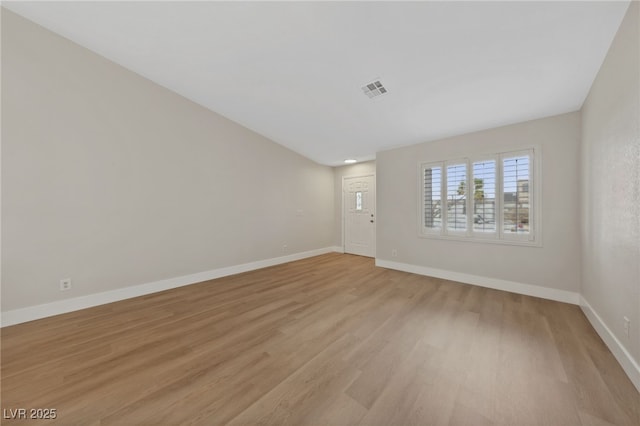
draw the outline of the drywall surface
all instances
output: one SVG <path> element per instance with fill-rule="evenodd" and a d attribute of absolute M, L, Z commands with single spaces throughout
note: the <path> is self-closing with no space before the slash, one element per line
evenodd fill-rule
<path fill-rule="evenodd" d="M 578 151 L 580 136 L 580 116 L 577 112 L 469 134 L 378 153 L 376 158 L 378 219 L 377 226 L 377 259 L 492 279 L 532 285 L 572 292 L 578 292 L 580 261 L 578 189 Z M 419 199 L 418 171 L 420 162 L 439 161 L 527 148 L 536 146 L 541 150 L 542 202 L 542 247 L 519 246 L 463 241 L 456 241 L 419 237 L 418 203 Z M 392 250 L 397 251 L 397 256 L 392 258 Z"/>
<path fill-rule="evenodd" d="M 640 365 L 640 123 L 640 72 L 639 59 L 640 43 L 639 22 L 640 4 L 632 2 L 582 108 L 581 181 L 582 243 L 582 295 L 618 340 Z M 632 322 L 628 337 L 624 329 L 624 315 Z"/>
<path fill-rule="evenodd" d="M 2 311 L 7 311 L 297 253 L 332 246 L 334 233 L 334 180 L 332 168 L 321 166 L 245 128 L 24 19 L 2 9 Z M 72 278 L 72 290 L 59 292 L 59 279 Z"/>
<path fill-rule="evenodd" d="M 369 162 L 358 163 L 334 168 L 334 219 L 335 223 L 334 234 L 334 246 L 344 249 L 343 242 L 343 187 L 342 189 L 343 178 L 370 175 L 374 175 L 376 172 L 376 166 L 375 161 L 367 161 Z"/>

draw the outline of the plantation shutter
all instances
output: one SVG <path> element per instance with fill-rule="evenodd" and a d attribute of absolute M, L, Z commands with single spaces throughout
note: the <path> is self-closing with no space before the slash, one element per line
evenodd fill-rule
<path fill-rule="evenodd" d="M 473 230 L 476 232 L 491 233 L 496 231 L 496 161 L 493 160 L 473 162 Z"/>
<path fill-rule="evenodd" d="M 442 223 L 441 200 L 442 176 L 442 168 L 435 166 L 430 167 L 428 166 L 423 168 L 423 197 L 424 227 L 433 230 L 441 229 Z"/>
<path fill-rule="evenodd" d="M 503 233 L 508 234 L 529 234 L 530 230 L 530 193 L 531 189 L 530 170 L 530 155 L 521 155 L 512 157 L 503 157 Z"/>
<path fill-rule="evenodd" d="M 464 164 L 456 164 L 447 166 L 446 184 L 447 188 L 447 211 L 446 216 L 447 226 L 447 230 L 456 231 L 465 231 L 467 228 L 466 202 L 467 198 L 467 166 Z"/>

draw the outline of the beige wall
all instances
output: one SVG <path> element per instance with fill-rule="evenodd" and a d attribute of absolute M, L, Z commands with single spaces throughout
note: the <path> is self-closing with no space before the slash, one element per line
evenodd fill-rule
<path fill-rule="evenodd" d="M 160 280 L 334 245 L 334 170 L 316 164 L 93 53 L 3 9 L 2 20 L 2 306 L 3 311 Z M 72 277 L 73 289 L 62 294 L 58 289 L 60 278 Z"/>
<path fill-rule="evenodd" d="M 334 221 L 335 223 L 333 239 L 335 246 L 344 248 L 343 245 L 343 238 L 342 234 L 343 230 L 342 203 L 343 202 L 342 181 L 344 177 L 365 176 L 363 175 L 375 174 L 376 170 L 375 161 L 367 161 L 369 162 L 358 163 L 334 168 Z"/>
<path fill-rule="evenodd" d="M 640 48 L 640 8 L 638 2 L 632 2 L 585 102 L 583 106 L 581 161 L 582 261 L 582 295 L 630 354 L 640 363 L 640 121 L 640 68 L 639 64 Z M 630 337 L 626 336 L 623 326 L 623 315 L 632 320 Z"/>
<path fill-rule="evenodd" d="M 578 174 L 578 150 L 580 135 L 580 113 L 571 113 L 564 115 L 498 128 L 378 153 L 377 158 L 377 203 L 378 207 L 377 258 L 384 260 L 482 277 L 575 292 L 579 291 L 580 252 L 579 239 Z M 422 238 L 418 237 L 418 166 L 420 162 L 436 161 L 513 150 L 535 145 L 542 147 L 542 247 L 519 246 Z M 397 249 L 397 257 L 391 257 L 392 249 Z"/>

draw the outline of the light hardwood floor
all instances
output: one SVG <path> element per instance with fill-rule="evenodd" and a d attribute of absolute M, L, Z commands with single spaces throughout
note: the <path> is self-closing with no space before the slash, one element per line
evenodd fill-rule
<path fill-rule="evenodd" d="M 639 394 L 576 305 L 570 305 L 375 267 L 372 259 L 340 254 L 330 254 L 2 329 L 2 409 L 56 408 L 58 418 L 41 423 L 69 425 L 197 424 L 428 425 L 639 425 Z"/>

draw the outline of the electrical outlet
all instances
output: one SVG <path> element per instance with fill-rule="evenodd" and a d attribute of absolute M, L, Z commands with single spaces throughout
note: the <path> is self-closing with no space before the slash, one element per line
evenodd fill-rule
<path fill-rule="evenodd" d="M 288 246 L 285 242 L 285 244 L 283 244 L 282 248 L 282 252 L 285 252 L 285 254 L 288 250 Z"/>
<path fill-rule="evenodd" d="M 398 253 L 397 249 L 395 248 L 394 247 L 391 251 L 391 256 L 393 257 L 397 257 Z"/>
<path fill-rule="evenodd" d="M 630 336 L 630 321 L 628 317 L 624 316 L 623 318 L 624 322 L 624 331 L 627 338 L 631 337 Z"/>
<path fill-rule="evenodd" d="M 59 290 L 62 291 L 66 291 L 71 289 L 72 288 L 71 279 L 69 278 L 64 278 L 66 279 L 61 279 L 59 283 Z"/>

